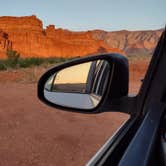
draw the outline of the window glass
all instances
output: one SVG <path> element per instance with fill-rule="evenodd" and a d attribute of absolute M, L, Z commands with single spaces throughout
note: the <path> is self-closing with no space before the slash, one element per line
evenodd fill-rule
<path fill-rule="evenodd" d="M 143 81 L 149 65 L 152 55 L 146 55 L 143 57 L 139 57 L 139 55 L 135 57 L 130 57 L 130 55 L 128 59 L 129 61 L 129 94 L 132 95 L 137 95 L 139 91 Z"/>

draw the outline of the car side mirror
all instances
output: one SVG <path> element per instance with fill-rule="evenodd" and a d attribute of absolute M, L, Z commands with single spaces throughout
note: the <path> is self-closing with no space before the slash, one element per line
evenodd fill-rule
<path fill-rule="evenodd" d="M 91 56 L 78 59 L 56 66 L 46 72 L 40 79 L 38 83 L 38 96 L 41 101 L 53 107 L 58 108 L 65 110 L 77 112 L 88 113 L 95 113 L 102 112 L 106 106 L 110 105 L 113 101 L 117 102 L 119 100 L 123 97 L 128 95 L 128 82 L 129 78 L 128 69 L 128 62 L 127 58 L 121 55 L 117 54 L 102 54 L 104 55 Z"/>

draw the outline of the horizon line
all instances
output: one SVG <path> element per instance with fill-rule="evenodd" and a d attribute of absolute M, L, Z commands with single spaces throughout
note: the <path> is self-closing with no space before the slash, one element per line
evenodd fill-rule
<path fill-rule="evenodd" d="M 100 28 L 102 29 L 98 28 L 93 28 L 82 30 L 74 30 L 75 28 L 73 29 L 72 27 L 71 29 L 69 28 L 58 27 L 54 24 L 50 23 L 52 24 L 49 24 L 45 25 L 43 20 L 36 14 L 30 14 L 32 15 L 27 15 L 19 16 L 15 15 L 15 16 L 8 15 L 8 16 L 6 15 L 0 16 L 0 18 L 3 17 L 13 17 L 17 18 L 26 17 L 34 17 L 38 19 L 42 22 L 42 28 L 45 29 L 46 29 L 47 26 L 51 25 L 55 26 L 55 29 L 60 29 L 69 31 L 74 32 L 84 32 L 93 31 L 97 31 L 112 32 L 126 31 L 130 32 L 145 31 L 161 31 L 165 29 L 166 25 L 165 26 L 165 27 L 158 28 L 150 29 L 152 28 L 146 29 L 132 29 L 134 30 L 130 29 L 118 29 L 117 27 L 117 30 L 107 30 Z"/>

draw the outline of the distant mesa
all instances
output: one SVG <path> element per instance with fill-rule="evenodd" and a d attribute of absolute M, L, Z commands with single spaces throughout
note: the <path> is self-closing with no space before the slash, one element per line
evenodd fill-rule
<path fill-rule="evenodd" d="M 82 32 L 75 32 L 54 27 L 56 25 L 48 25 L 44 30 L 42 21 L 34 15 L 31 16 L 18 17 L 4 16 L 0 17 L 0 56 L 1 58 L 5 57 L 5 53 L 7 49 L 11 49 L 16 50 L 20 53 L 22 57 L 66 57 L 85 56 L 91 54 L 101 53 L 106 52 L 115 52 L 127 54 L 148 54 L 152 53 L 160 35 L 161 35 L 162 30 L 148 31 L 124 31 L 108 32 L 100 30 L 94 30 Z"/>
<path fill-rule="evenodd" d="M 15 32 L 13 31 L 29 31 L 42 32 L 43 28 L 43 26 L 42 21 L 38 19 L 35 15 L 33 15 L 31 16 L 20 17 L 4 16 L 0 17 L 0 29 L 1 29 L 7 32 L 11 31 Z"/>

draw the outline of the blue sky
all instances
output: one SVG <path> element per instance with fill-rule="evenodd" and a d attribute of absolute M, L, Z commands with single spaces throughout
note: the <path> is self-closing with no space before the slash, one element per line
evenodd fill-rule
<path fill-rule="evenodd" d="M 44 26 L 50 24 L 54 24 L 58 28 L 62 27 L 62 28 L 79 31 L 80 30 L 101 29 L 111 31 L 125 29 L 129 30 L 133 30 L 158 29 L 164 27 L 166 23 L 166 0 L 4 0 L 0 5 L 0 16 L 23 16 L 36 14 L 43 22 Z"/>

